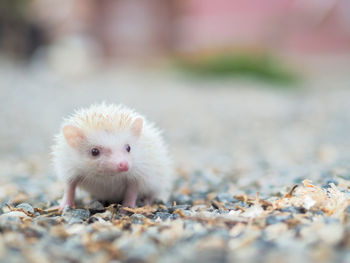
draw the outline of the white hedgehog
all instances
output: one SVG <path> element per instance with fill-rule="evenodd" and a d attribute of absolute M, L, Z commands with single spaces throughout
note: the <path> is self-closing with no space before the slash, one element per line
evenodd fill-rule
<path fill-rule="evenodd" d="M 156 128 L 143 117 L 132 110 L 120 105 L 107 105 L 103 103 L 98 105 L 93 105 L 86 109 L 77 110 L 73 115 L 65 119 L 60 133 L 56 137 L 56 142 L 52 149 L 54 168 L 59 178 L 65 182 L 65 192 L 60 207 L 61 211 L 65 206 L 74 206 L 75 192 L 76 186 L 83 189 L 99 200 L 115 202 L 122 202 L 123 206 L 134 208 L 138 198 L 144 200 L 145 204 L 150 204 L 155 198 L 165 200 L 169 197 L 172 180 L 172 167 L 168 152 L 161 136 L 160 130 Z"/>

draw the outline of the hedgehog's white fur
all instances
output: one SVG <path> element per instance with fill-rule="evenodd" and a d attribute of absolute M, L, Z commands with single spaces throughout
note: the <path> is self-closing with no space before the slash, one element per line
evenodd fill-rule
<path fill-rule="evenodd" d="M 94 105 L 87 108 L 78 110 L 63 122 L 62 128 L 67 125 L 72 125 L 82 130 L 86 136 L 88 147 L 95 145 L 118 146 L 118 144 L 130 143 L 132 149 L 130 153 L 132 165 L 129 171 L 111 176 L 108 172 L 102 170 L 92 162 L 83 150 L 73 149 L 67 142 L 62 131 L 56 136 L 54 145 L 52 149 L 54 168 L 59 178 L 66 182 L 72 181 L 79 177 L 83 178 L 77 186 L 88 192 L 94 197 L 100 200 L 117 201 L 122 201 L 125 192 L 127 180 L 135 180 L 139 189 L 139 198 L 146 197 L 161 199 L 165 201 L 169 196 L 172 180 L 172 167 L 167 148 L 164 143 L 159 129 L 142 117 L 143 119 L 143 127 L 140 137 L 136 141 L 131 135 L 129 130 L 131 125 L 136 118 L 141 116 L 134 111 L 122 105 L 117 106 L 112 104 L 108 105 L 103 103 Z"/>

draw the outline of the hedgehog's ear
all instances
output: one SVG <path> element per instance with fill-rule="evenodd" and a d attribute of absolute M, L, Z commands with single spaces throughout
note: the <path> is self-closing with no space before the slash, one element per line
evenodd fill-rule
<path fill-rule="evenodd" d="M 78 146 L 82 143 L 85 138 L 85 137 L 82 131 L 78 128 L 74 126 L 70 125 L 67 125 L 63 127 L 62 131 L 65 138 L 68 144 L 73 148 L 78 148 Z"/>
<path fill-rule="evenodd" d="M 132 134 L 136 136 L 137 137 L 139 137 L 141 134 L 143 126 L 143 119 L 141 117 L 137 117 L 133 122 L 131 126 L 131 130 Z"/>

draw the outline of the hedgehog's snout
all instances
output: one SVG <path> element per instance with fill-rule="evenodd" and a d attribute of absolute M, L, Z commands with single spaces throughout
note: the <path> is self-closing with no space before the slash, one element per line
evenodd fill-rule
<path fill-rule="evenodd" d="M 117 168 L 119 172 L 125 172 L 129 170 L 129 163 L 126 161 L 122 161 L 117 164 Z"/>
<path fill-rule="evenodd" d="M 116 175 L 118 173 L 129 171 L 131 166 L 128 160 L 127 160 L 123 158 L 108 158 L 105 160 L 101 160 L 101 162 L 99 164 L 99 169 L 102 169 L 103 171 L 110 172 L 113 174 L 111 175 Z"/>

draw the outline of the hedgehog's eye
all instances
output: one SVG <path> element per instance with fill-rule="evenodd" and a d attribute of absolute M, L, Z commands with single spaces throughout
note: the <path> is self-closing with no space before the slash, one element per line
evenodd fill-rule
<path fill-rule="evenodd" d="M 92 148 L 91 151 L 91 155 L 95 157 L 99 155 L 100 154 L 100 150 L 96 148 Z"/>
<path fill-rule="evenodd" d="M 131 148 L 129 144 L 126 144 L 125 147 L 126 151 L 129 152 L 131 151 Z"/>

